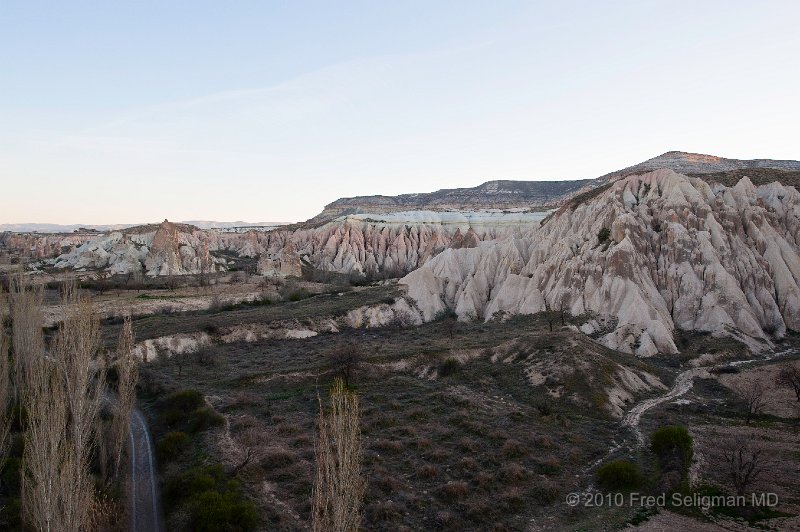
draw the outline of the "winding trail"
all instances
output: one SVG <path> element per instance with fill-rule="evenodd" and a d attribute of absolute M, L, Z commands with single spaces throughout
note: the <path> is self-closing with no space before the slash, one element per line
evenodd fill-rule
<path fill-rule="evenodd" d="M 158 486 L 152 441 L 146 422 L 140 411 L 137 409 L 132 412 L 129 433 L 130 465 L 130 501 L 131 531 L 136 532 L 162 532 L 164 529 L 159 497 Z"/>
<path fill-rule="evenodd" d="M 657 397 L 643 400 L 633 406 L 625 415 L 619 424 L 625 431 L 612 441 L 611 445 L 606 453 L 583 470 L 584 474 L 588 473 L 626 446 L 628 451 L 633 451 L 635 447 L 627 441 L 631 432 L 635 437 L 636 447 L 642 447 L 645 443 L 644 436 L 641 431 L 640 424 L 643 415 L 655 407 L 684 395 L 692 389 L 695 377 L 708 376 L 710 371 L 727 367 L 731 368 L 759 362 L 765 362 L 794 353 L 795 349 L 787 349 L 783 351 L 775 352 L 744 360 L 723 363 L 710 366 L 695 367 L 682 371 L 677 375 L 671 388 L 665 393 Z M 593 490 L 594 486 L 590 483 L 587 491 Z"/>
<path fill-rule="evenodd" d="M 661 396 L 641 401 L 628 411 L 621 422 L 622 427 L 628 427 L 634 431 L 638 445 L 640 446 L 644 445 L 644 437 L 640 429 L 640 422 L 643 415 L 649 410 L 665 402 L 670 401 L 683 395 L 693 387 L 694 377 L 709 373 L 706 368 L 692 368 L 678 374 L 672 387 L 668 392 Z"/>

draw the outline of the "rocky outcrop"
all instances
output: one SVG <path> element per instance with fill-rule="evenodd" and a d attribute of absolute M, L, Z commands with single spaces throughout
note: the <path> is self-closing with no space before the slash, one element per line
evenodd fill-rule
<path fill-rule="evenodd" d="M 264 232 L 255 230 L 244 233 L 205 231 L 188 225 L 165 222 L 159 225 L 144 226 L 98 236 L 72 248 L 51 261 L 56 268 L 71 268 L 79 270 L 104 270 L 113 273 L 143 272 L 148 275 L 180 275 L 225 270 L 231 257 L 257 258 L 258 273 L 269 276 L 301 276 L 303 263 L 322 271 L 373 278 L 398 277 L 418 267 L 426 261 L 448 247 L 475 247 L 480 240 L 493 239 L 520 231 L 538 223 L 546 213 L 437 213 L 422 211 L 418 212 L 344 217 L 315 228 L 283 229 Z"/>
<path fill-rule="evenodd" d="M 25 235 L 6 233 L 0 235 L 0 245 L 13 253 L 38 259 L 56 267 L 124 273 L 141 272 L 150 275 L 178 275 L 224 270 L 240 258 L 255 259 L 259 274 L 298 277 L 306 266 L 322 271 L 369 278 L 398 277 L 412 271 L 447 249 L 448 257 L 457 257 L 466 249 L 482 249 L 481 241 L 505 239 L 516 268 L 521 269 L 529 260 L 531 245 L 530 233 L 546 213 L 543 208 L 567 206 L 570 212 L 584 212 L 574 208 L 604 196 L 620 178 L 658 168 L 669 168 L 699 175 L 715 193 L 726 183 L 730 189 L 748 169 L 759 184 L 767 184 L 774 175 L 784 184 L 800 181 L 800 162 L 763 160 L 742 161 L 682 152 L 669 152 L 638 165 L 593 180 L 550 182 L 491 181 L 477 187 L 391 197 L 381 196 L 342 199 L 330 204 L 322 214 L 304 224 L 271 230 L 223 231 L 199 229 L 191 225 L 168 223 L 130 228 L 105 234 Z M 508 284 L 495 303 L 499 307 L 527 282 L 518 279 L 519 287 Z M 533 292 L 520 304 L 522 309 L 539 308 L 544 302 Z M 466 313 L 478 314 L 481 306 L 479 297 L 473 305 L 465 300 L 460 303 Z M 506 248 L 491 249 L 482 260 L 512 260 L 506 255 L 490 258 Z M 634 276 L 627 280 L 635 284 L 641 280 Z"/>
<path fill-rule="evenodd" d="M 770 169 L 785 172 L 795 172 L 800 171 L 800 161 L 790 160 L 777 160 L 765 159 L 745 160 L 731 159 L 709 155 L 676 151 L 670 151 L 636 165 L 604 175 L 600 179 L 608 182 L 624 176 L 641 174 L 660 169 L 669 169 L 685 175 L 698 175 L 753 170 Z"/>
<path fill-rule="evenodd" d="M 795 189 L 776 183 L 756 187 L 746 178 L 733 187 L 715 186 L 665 169 L 617 180 L 602 193 L 582 204 L 565 206 L 537 230 L 492 242 L 482 242 L 474 249 L 449 249 L 401 280 L 427 320 L 449 307 L 461 317 L 489 319 L 501 313 L 532 313 L 550 309 L 565 310 L 574 315 L 589 313 L 610 318 L 616 326 L 599 339 L 608 347 L 642 355 L 677 352 L 672 336 L 675 328 L 733 335 L 755 344 L 784 336 L 787 328 L 800 330 L 800 259 L 798 243 L 800 196 Z"/>
<path fill-rule="evenodd" d="M 481 209 L 509 210 L 507 209 L 542 210 L 559 207 L 573 197 L 625 176 L 645 173 L 659 169 L 670 169 L 683 174 L 707 174 L 737 171 L 770 169 L 780 172 L 800 172 L 800 162 L 791 160 L 773 160 L 767 159 L 745 160 L 730 159 L 708 155 L 675 151 L 670 151 L 638 164 L 597 178 L 568 181 L 515 181 L 503 180 L 489 181 L 473 188 L 445 189 L 430 193 L 405 194 L 396 196 L 364 196 L 338 199 L 325 207 L 322 212 L 308 222 L 317 225 L 344 215 L 424 210 L 441 211 L 467 211 Z"/>
<path fill-rule="evenodd" d="M 384 213 L 425 210 L 440 211 L 471 211 L 489 209 L 503 210 L 516 209 L 528 210 L 532 209 L 543 210 L 558 206 L 573 195 L 597 186 L 593 179 L 566 181 L 511 181 L 505 180 L 489 181 L 473 188 L 445 189 L 430 193 L 407 194 L 395 196 L 365 196 L 339 199 L 325 207 L 322 213 L 308 221 L 312 224 L 323 223 L 344 215 L 371 213 Z"/>
<path fill-rule="evenodd" d="M 224 262 L 211 257 L 209 244 L 214 244 L 208 233 L 192 226 L 171 223 L 166 220 L 158 225 L 143 226 L 99 236 L 76 247 L 69 252 L 58 256 L 52 263 L 57 268 L 70 268 L 78 270 L 106 270 L 113 274 L 122 273 L 144 273 L 148 275 L 179 275 L 224 269 Z"/>

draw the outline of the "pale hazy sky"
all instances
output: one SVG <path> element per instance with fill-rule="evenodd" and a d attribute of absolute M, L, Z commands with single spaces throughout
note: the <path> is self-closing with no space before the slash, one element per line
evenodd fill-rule
<path fill-rule="evenodd" d="M 325 204 L 343 196 L 416 192 L 475 185 L 491 179 L 570 179 L 595 177 L 674 149 L 739 158 L 800 158 L 800 1 L 550 1 L 253 1 L 1 1 L 0 20 L 0 222 L 113 223 L 198 219 L 296 222 L 317 214 Z"/>

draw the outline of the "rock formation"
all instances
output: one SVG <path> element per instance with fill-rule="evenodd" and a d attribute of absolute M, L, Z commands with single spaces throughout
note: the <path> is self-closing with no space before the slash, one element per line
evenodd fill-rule
<path fill-rule="evenodd" d="M 611 348 L 643 355 L 678 352 L 672 338 L 675 328 L 733 335 L 748 342 L 754 348 L 800 327 L 800 260 L 798 244 L 800 197 L 795 189 L 776 183 L 756 187 L 745 177 L 732 187 L 714 185 L 667 170 L 619 179 L 588 201 L 566 205 L 540 227 L 523 235 L 482 243 L 474 249 L 448 249 L 401 280 L 427 320 L 449 307 L 461 318 L 489 319 L 501 313 L 531 313 L 548 310 L 564 310 L 574 315 L 590 313 L 611 320 L 616 326 L 601 337 L 601 342 Z M 583 332 L 591 333 L 598 325 L 588 323 Z"/>
<path fill-rule="evenodd" d="M 509 210 L 507 209 L 544 210 L 559 205 L 576 193 L 587 190 L 597 185 L 596 180 L 585 179 L 568 181 L 510 181 L 506 180 L 490 181 L 472 188 L 445 189 L 430 193 L 407 194 L 395 196 L 366 196 L 338 199 L 324 208 L 323 212 L 311 219 L 308 223 L 315 224 L 323 223 L 344 215 L 371 213 L 385 213 L 420 210 L 449 211 L 471 211 L 486 209 Z"/>
<path fill-rule="evenodd" d="M 159 225 L 143 226 L 96 236 L 71 247 L 51 261 L 56 268 L 72 268 L 78 270 L 104 270 L 113 273 L 143 272 L 148 275 L 176 275 L 225 270 L 230 257 L 257 258 L 258 273 L 265 275 L 301 276 L 303 262 L 321 271 L 372 278 L 399 277 L 412 270 L 451 245 L 458 247 L 474 247 L 479 240 L 493 239 L 529 228 L 543 218 L 545 213 L 437 213 L 422 211 L 387 215 L 347 216 L 314 228 L 281 229 L 240 233 L 201 230 L 188 225 L 165 222 Z M 61 250 L 56 236 L 44 238 L 33 235 L 19 235 L 26 237 L 24 245 L 38 251 L 37 259 Z"/>

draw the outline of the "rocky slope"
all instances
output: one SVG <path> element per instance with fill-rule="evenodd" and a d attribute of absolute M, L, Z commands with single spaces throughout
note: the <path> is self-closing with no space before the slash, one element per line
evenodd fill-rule
<path fill-rule="evenodd" d="M 545 208 L 584 203 L 605 193 L 614 181 L 626 176 L 658 168 L 668 168 L 700 177 L 714 188 L 721 185 L 733 186 L 746 174 L 755 184 L 765 184 L 777 180 L 785 185 L 800 182 L 800 162 L 766 160 L 742 161 L 682 152 L 669 152 L 638 165 L 592 180 L 549 182 L 492 181 L 478 187 L 392 197 L 378 196 L 341 199 L 331 204 L 318 216 L 306 223 L 269 230 L 263 228 L 230 232 L 226 230 L 202 230 L 193 225 L 164 223 L 123 229 L 101 234 L 89 232 L 52 235 L 0 233 L 0 247 L 60 268 L 154 275 L 180 275 L 227 269 L 234 262 L 245 260 L 265 275 L 300 275 L 304 266 L 323 271 L 374 278 L 400 276 L 420 266 L 443 250 L 450 248 L 475 247 L 479 241 L 500 239 L 511 236 L 524 240 L 525 234 L 536 228 Z"/>
<path fill-rule="evenodd" d="M 549 309 L 564 310 L 576 315 L 588 313 L 599 318 L 584 325 L 584 332 L 597 334 L 607 347 L 644 355 L 678 352 L 672 338 L 675 328 L 734 335 L 754 346 L 783 336 L 787 329 L 800 330 L 800 254 L 799 241 L 800 194 L 793 188 L 776 183 L 756 187 L 745 177 L 732 187 L 714 185 L 667 170 L 658 171 L 618 179 L 592 198 L 563 207 L 537 230 L 492 242 L 481 242 L 475 249 L 447 250 L 401 280 L 427 320 L 449 307 L 461 317 L 489 319 L 501 313 L 533 313 Z"/>
<path fill-rule="evenodd" d="M 612 181 L 620 177 L 628 176 L 666 168 L 685 175 L 702 174 L 723 174 L 728 172 L 761 170 L 766 169 L 776 170 L 780 172 L 795 172 L 800 171 L 800 161 L 790 160 L 778 160 L 764 159 L 746 160 L 730 159 L 716 156 L 676 151 L 670 151 L 641 163 L 601 176 L 600 180 Z"/>
<path fill-rule="evenodd" d="M 370 213 L 384 213 L 415 210 L 452 211 L 482 209 L 536 209 L 541 210 L 558 207 L 574 196 L 628 175 L 640 174 L 658 169 L 667 168 L 683 174 L 724 174 L 728 172 L 770 170 L 773 177 L 784 172 L 800 172 L 800 162 L 789 160 L 773 160 L 767 159 L 745 160 L 729 159 L 715 156 L 675 151 L 671 151 L 630 167 L 597 178 L 568 181 L 513 181 L 503 180 L 489 181 L 479 186 L 471 188 L 445 189 L 430 193 L 405 194 L 396 196 L 364 196 L 339 199 L 325 207 L 322 213 L 311 219 L 308 223 L 317 224 L 332 220 L 342 215 Z"/>
<path fill-rule="evenodd" d="M 398 277 L 416 268 L 446 248 L 475 247 L 480 240 L 499 238 L 537 225 L 545 213 L 438 213 L 422 211 L 407 213 L 344 217 L 314 228 L 233 233 L 201 230 L 195 227 L 166 221 L 159 225 L 142 226 L 86 239 L 69 236 L 60 241 L 55 237 L 18 236 L 21 246 L 35 248 L 37 239 L 48 247 L 41 247 L 35 258 L 47 257 L 47 252 L 61 252 L 56 258 L 47 262 L 58 269 L 101 270 L 114 274 L 141 273 L 148 275 L 182 275 L 226 270 L 233 258 L 257 259 L 257 272 L 265 275 L 300 276 L 304 264 L 321 271 L 373 278 Z"/>
<path fill-rule="evenodd" d="M 388 213 L 402 211 L 424 210 L 445 211 L 470 211 L 478 209 L 488 209 L 507 210 L 512 209 L 535 210 L 543 210 L 557 206 L 573 195 L 596 186 L 595 181 L 590 179 L 569 181 L 510 181 L 506 180 L 490 181 L 473 188 L 445 189 L 430 193 L 405 194 L 396 196 L 365 196 L 339 199 L 325 207 L 322 213 L 311 219 L 308 223 L 315 224 L 332 220 L 343 215 L 371 213 Z"/>

